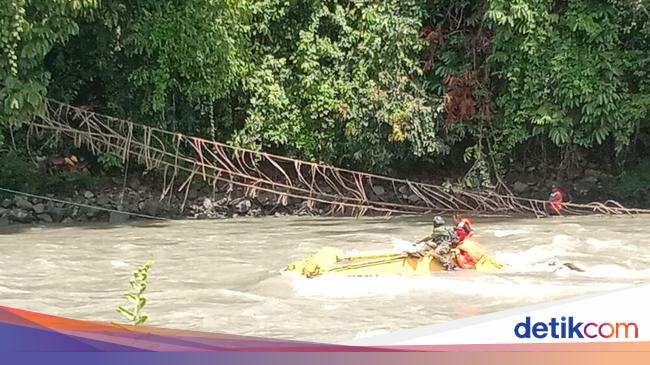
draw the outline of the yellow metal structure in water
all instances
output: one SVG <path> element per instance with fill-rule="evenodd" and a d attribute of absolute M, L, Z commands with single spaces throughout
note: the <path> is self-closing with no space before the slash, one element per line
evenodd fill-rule
<path fill-rule="evenodd" d="M 342 250 L 330 247 L 325 247 L 312 256 L 288 265 L 284 271 L 294 273 L 304 277 L 309 278 L 325 275 L 360 276 L 395 275 L 413 276 L 428 275 L 435 272 L 446 270 L 434 257 L 426 255 L 422 257 L 415 257 L 406 253 L 391 251 L 370 252 L 360 255 L 347 255 Z M 488 255 L 478 246 L 470 242 L 465 242 L 457 247 L 479 259 L 473 269 L 483 272 L 496 272 L 503 266 Z"/>

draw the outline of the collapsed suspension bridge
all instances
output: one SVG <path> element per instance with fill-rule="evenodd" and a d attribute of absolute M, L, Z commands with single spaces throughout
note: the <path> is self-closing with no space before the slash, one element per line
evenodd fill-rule
<path fill-rule="evenodd" d="M 51 100 L 46 100 L 46 108 L 30 123 L 30 133 L 41 135 L 51 133 L 53 138 L 71 138 L 77 147 L 85 146 L 96 154 L 102 152 L 115 154 L 127 163 L 133 159 L 150 169 L 162 171 L 163 181 L 161 200 L 176 190 L 186 195 L 193 181 L 198 178 L 210 183 L 216 192 L 218 183 L 241 187 L 247 196 L 254 198 L 260 191 L 276 195 L 278 204 L 286 204 L 288 198 L 301 200 L 309 207 L 319 206 L 326 209 L 328 214 L 352 215 L 379 214 L 465 213 L 480 214 L 525 214 L 539 216 L 547 215 L 547 201 L 516 197 L 510 193 L 502 194 L 492 191 L 469 191 L 354 171 L 232 146 L 219 142 L 172 132 L 115 118 Z M 650 213 L 650 210 L 628 209 L 613 201 L 601 203 L 579 204 L 565 203 L 563 214 L 623 214 Z M 394 194 L 383 194 L 394 198 L 383 198 L 372 193 L 378 186 L 392 190 Z M 414 196 L 418 199 L 404 198 Z"/>

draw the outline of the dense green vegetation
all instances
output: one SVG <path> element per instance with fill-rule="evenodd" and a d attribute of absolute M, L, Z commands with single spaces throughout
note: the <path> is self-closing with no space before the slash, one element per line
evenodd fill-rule
<path fill-rule="evenodd" d="M 585 149 L 595 150 L 600 161 L 635 163 L 645 150 L 650 108 L 650 46 L 649 5 L 645 0 L 433 0 L 340 1 L 292 0 L 48 0 L 5 0 L 0 9 L 0 128 L 17 127 L 42 107 L 44 96 L 168 129 L 211 137 L 256 149 L 263 149 L 311 160 L 381 172 L 403 166 L 457 166 L 463 157 L 473 186 L 487 182 L 492 167 L 503 171 L 526 156 L 542 156 L 541 151 L 565 164 Z"/>

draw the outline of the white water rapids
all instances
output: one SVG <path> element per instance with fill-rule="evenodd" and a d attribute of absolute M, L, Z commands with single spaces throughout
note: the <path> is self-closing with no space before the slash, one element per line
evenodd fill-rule
<path fill-rule="evenodd" d="M 648 281 L 650 277 L 650 216 L 622 217 L 591 216 L 547 219 L 484 219 L 475 221 L 476 239 L 508 267 L 497 275 L 467 271 L 436 273 L 429 277 L 394 277 L 293 279 L 279 274 L 283 267 L 326 246 L 359 251 L 389 248 L 403 241 L 415 241 L 431 232 L 428 218 L 309 218 L 295 217 L 201 221 L 177 221 L 151 224 L 12 227 L 0 229 L 0 305 L 86 320 L 122 321 L 114 307 L 128 302 L 123 298 L 133 269 L 151 259 L 155 261 L 150 277 L 146 311 L 150 318 L 147 325 L 234 334 L 327 342 L 340 342 L 363 336 L 433 324 L 467 316 L 488 313 L 513 307 L 624 287 Z M 553 261 L 572 263 L 586 271 L 579 272 L 548 264 Z"/>

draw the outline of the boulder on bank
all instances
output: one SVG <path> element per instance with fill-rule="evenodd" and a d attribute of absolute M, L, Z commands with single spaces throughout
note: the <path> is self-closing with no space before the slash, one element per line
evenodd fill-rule
<path fill-rule="evenodd" d="M 212 210 L 214 206 L 214 205 L 211 199 L 209 198 L 204 198 L 202 204 L 203 209 L 208 210 Z"/>
<path fill-rule="evenodd" d="M 250 210 L 252 206 L 252 202 L 249 199 L 245 198 L 241 198 L 233 201 L 232 204 L 234 213 L 240 214 L 244 214 Z"/>
<path fill-rule="evenodd" d="M 123 223 L 129 220 L 130 215 L 125 213 L 112 211 L 109 214 L 109 222 L 112 223 Z"/>
<path fill-rule="evenodd" d="M 33 208 L 34 212 L 37 214 L 41 214 L 45 212 L 45 205 L 41 203 L 39 203 L 33 206 Z"/>
<path fill-rule="evenodd" d="M 257 194 L 256 199 L 260 205 L 265 206 L 271 206 L 276 204 L 277 200 L 277 195 L 273 193 L 265 191 L 261 191 Z"/>
<path fill-rule="evenodd" d="M 37 217 L 39 220 L 39 221 L 47 223 L 53 223 L 53 219 L 49 214 L 45 213 L 41 214 L 38 214 Z"/>
<path fill-rule="evenodd" d="M 412 194 L 408 196 L 408 201 L 411 203 L 415 203 L 421 200 L 419 196 L 415 194 Z"/>
<path fill-rule="evenodd" d="M 385 189 L 383 186 L 379 185 L 373 185 L 372 187 L 372 191 L 373 191 L 375 195 L 379 197 L 385 194 Z"/>
<path fill-rule="evenodd" d="M 153 216 L 157 216 L 158 213 L 160 209 L 160 203 L 158 200 L 154 199 L 147 199 L 144 203 L 144 208 L 143 206 L 142 212 L 148 215 Z"/>
<path fill-rule="evenodd" d="M 10 219 L 16 222 L 25 223 L 30 223 L 34 221 L 34 217 L 27 210 L 19 208 L 15 208 L 10 211 L 9 216 Z"/>
<path fill-rule="evenodd" d="M 514 183 L 513 188 L 513 192 L 516 194 L 521 194 L 527 191 L 528 189 L 528 184 L 524 183 L 520 181 L 518 181 Z"/>
<path fill-rule="evenodd" d="M 14 200 L 14 205 L 18 208 L 25 210 L 30 210 L 33 208 L 33 204 L 23 197 L 17 196 Z"/>
<path fill-rule="evenodd" d="M 138 177 L 134 176 L 132 176 L 132 177 L 128 179 L 127 186 L 132 189 L 135 190 L 137 190 L 141 185 L 141 183 Z"/>
<path fill-rule="evenodd" d="M 90 218 L 94 217 L 100 213 L 101 211 L 102 210 L 91 208 L 85 208 L 84 211 L 86 217 Z"/>

